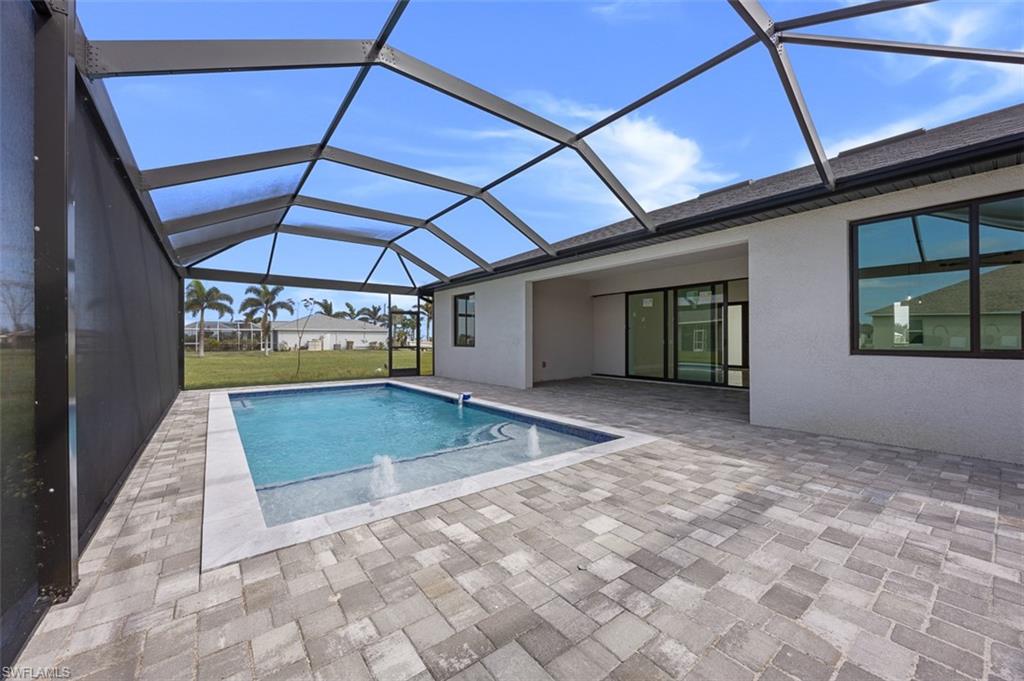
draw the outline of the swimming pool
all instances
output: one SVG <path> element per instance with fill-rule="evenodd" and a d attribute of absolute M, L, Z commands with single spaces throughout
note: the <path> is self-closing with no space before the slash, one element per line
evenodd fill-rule
<path fill-rule="evenodd" d="M 474 398 L 459 409 L 456 394 L 395 380 L 374 380 L 210 392 L 208 405 L 202 527 L 201 570 L 212 569 L 253 556 L 477 493 L 489 500 L 488 489 L 503 487 L 503 495 L 515 494 L 515 488 L 503 486 L 564 467 L 653 442 L 656 437 Z M 494 504 L 479 511 L 499 517 L 513 517 Z"/>
<path fill-rule="evenodd" d="M 231 406 L 266 523 L 273 525 L 359 504 L 615 439 L 612 435 L 529 418 L 506 411 L 482 407 L 391 384 L 264 392 L 231 395 Z"/>

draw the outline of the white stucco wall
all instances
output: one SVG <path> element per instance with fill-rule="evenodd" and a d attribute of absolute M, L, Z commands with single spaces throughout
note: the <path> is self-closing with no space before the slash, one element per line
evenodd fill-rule
<path fill-rule="evenodd" d="M 625 294 L 611 294 L 598 296 L 592 299 L 592 373 L 620 376 L 625 375 Z"/>
<path fill-rule="evenodd" d="M 575 279 L 558 279 L 533 283 L 533 351 L 532 355 L 533 383 L 591 375 L 592 371 L 592 347 L 594 338 L 592 312 L 591 288 L 588 281 Z"/>
<path fill-rule="evenodd" d="M 434 303 L 435 325 L 435 376 L 521 388 L 530 387 L 532 367 L 528 357 L 532 352 L 532 341 L 527 340 L 531 322 L 528 303 L 528 283 L 523 277 L 508 277 L 437 292 Z M 453 343 L 453 295 L 471 292 L 476 294 L 476 343 L 474 347 L 455 347 Z"/>
<path fill-rule="evenodd" d="M 1024 186 L 1024 170 L 1014 168 L 946 182 L 766 222 L 750 232 L 750 318 L 751 422 L 1007 461 L 1024 462 L 1024 361 L 850 355 L 849 345 L 848 221 L 1016 190 Z"/>

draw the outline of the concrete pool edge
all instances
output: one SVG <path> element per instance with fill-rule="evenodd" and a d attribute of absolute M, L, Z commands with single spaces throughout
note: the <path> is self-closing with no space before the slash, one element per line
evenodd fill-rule
<path fill-rule="evenodd" d="M 201 571 L 209 570 L 251 557 L 428 506 L 650 443 L 660 438 L 614 427 L 485 400 L 472 400 L 478 405 L 531 418 L 611 435 L 616 438 L 552 456 L 483 473 L 375 501 L 269 527 L 265 521 L 234 418 L 229 395 L 249 392 L 266 392 L 338 386 L 390 385 L 434 395 L 452 400 L 457 394 L 391 379 L 365 380 L 229 389 L 212 392 L 209 397 L 207 431 L 201 553 Z"/>

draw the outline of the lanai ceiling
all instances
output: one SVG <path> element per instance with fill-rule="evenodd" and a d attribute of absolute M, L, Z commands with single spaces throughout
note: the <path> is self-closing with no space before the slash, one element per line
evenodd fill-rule
<path fill-rule="evenodd" d="M 665 195 L 647 191 L 629 165 L 639 161 L 619 158 L 601 139 L 631 133 L 619 126 L 724 69 L 747 68 L 749 59 L 761 59 L 767 68 L 749 73 L 749 92 L 734 93 L 738 106 L 723 112 L 722 127 L 757 116 L 772 95 L 786 111 L 786 126 L 773 125 L 771 135 L 800 139 L 823 187 L 835 187 L 835 177 L 790 53 L 793 45 L 814 47 L 824 53 L 862 54 L 866 51 L 1021 68 L 1024 52 L 895 41 L 852 33 L 814 33 L 819 27 L 840 28 L 859 18 L 926 5 L 930 0 L 896 0 L 840 6 L 802 16 L 775 19 L 757 0 L 724 0 L 701 8 L 716 25 L 678 27 L 678 60 L 670 64 L 660 52 L 637 81 L 662 83 L 613 108 L 578 113 L 563 107 L 543 107 L 544 115 L 458 77 L 459 63 L 449 72 L 398 46 L 410 42 L 429 51 L 429 42 L 403 39 L 403 21 L 415 32 L 427 25 L 424 17 L 410 16 L 408 0 L 390 5 L 360 4 L 345 29 L 371 32 L 349 38 L 219 39 L 108 39 L 109 25 L 100 39 L 80 35 L 77 60 L 89 90 L 152 224 L 183 274 L 241 282 L 316 283 L 340 289 L 404 293 L 435 281 L 447 282 L 468 270 L 491 272 L 497 260 L 536 248 L 557 259 L 559 240 L 602 226 L 575 220 L 572 202 L 579 183 L 588 182 L 587 196 L 603 195 L 607 221 L 631 217 L 652 234 L 659 228 L 649 212 L 665 205 Z M 443 149 L 421 165 L 374 153 L 380 138 L 414 147 L 424 125 L 446 134 L 446 122 L 467 115 L 486 121 L 485 133 L 452 142 L 481 156 L 481 164 L 445 163 Z M 228 74 L 265 98 L 244 112 L 257 120 L 239 127 L 251 132 L 243 143 L 231 142 L 233 114 L 218 110 L 234 91 L 227 83 L 216 99 L 199 95 L 183 122 L 182 99 L 196 79 Z M 516 184 L 543 168 L 574 168 L 573 186 L 544 200 L 567 206 L 528 206 Z M 550 49 L 550 73 L 533 71 L 539 89 L 549 90 L 563 79 L 596 78 L 584 66 Z M 188 125 L 223 127 L 223 135 L 199 148 L 187 142 Z M 632 60 L 645 46 L 607 42 L 610 60 Z M 148 88 L 169 82 L 167 109 L 146 108 Z M 316 95 L 288 108 L 289 92 L 297 84 Z M 711 170 L 700 181 L 724 186 L 740 179 Z M 683 45 L 694 33 L 719 30 L 718 45 L 696 37 L 694 50 Z M 514 155 L 496 146 L 509 138 L 520 142 Z M 314 273 L 303 264 L 312 252 L 322 264 Z M 469 16 L 478 18 L 492 3 L 477 3 Z M 781 171 L 801 164 L 797 157 L 782 160 Z M 485 177 L 479 168 L 493 169 L 499 158 L 500 174 Z M 178 124 L 177 134 L 163 134 L 159 127 Z M 459 55 L 474 61 L 480 45 Z M 516 54 L 498 55 L 515 69 Z M 85 32 L 91 29 L 88 13 L 80 10 Z M 427 15 L 440 3 L 423 3 Z M 614 38 L 614 26 L 597 40 Z"/>

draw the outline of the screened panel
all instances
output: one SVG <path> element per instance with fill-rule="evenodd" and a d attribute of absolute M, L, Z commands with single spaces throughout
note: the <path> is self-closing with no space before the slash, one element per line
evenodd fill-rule
<path fill-rule="evenodd" d="M 408 227 L 385 222 L 341 214 L 334 212 L 298 206 L 289 209 L 283 223 L 292 225 L 305 226 L 327 227 L 341 229 L 347 232 L 385 240 L 393 238 L 406 231 Z"/>
<path fill-rule="evenodd" d="M 511 225 L 480 200 L 474 199 L 437 219 L 436 224 L 484 259 L 492 262 L 534 249 L 535 245 Z"/>
<path fill-rule="evenodd" d="M 106 80 L 107 88 L 139 167 L 146 169 L 315 143 L 320 141 L 357 69 L 353 68 L 188 74 L 115 78 Z"/>
<path fill-rule="evenodd" d="M 360 282 L 364 281 L 381 252 L 380 247 L 278 233 L 271 270 L 273 274 Z"/>
<path fill-rule="evenodd" d="M 422 218 L 428 217 L 458 200 L 460 196 L 449 192 L 327 161 L 319 161 L 315 166 L 303 189 L 304 195 L 367 207 Z"/>
<path fill-rule="evenodd" d="M 870 15 L 801 28 L 795 32 L 804 33 L 973 47 L 1017 50 L 1021 49 L 1021 12 L 1019 3 L 995 1 L 991 2 L 934 2 L 896 9 Z M 779 0 L 761 3 L 777 22 L 810 14 L 836 9 L 840 3 Z M 867 0 L 857 0 L 854 4 L 862 4 Z"/>
<path fill-rule="evenodd" d="M 150 194 L 163 221 L 204 213 L 294 192 L 306 164 L 285 166 L 157 189 Z"/>
<path fill-rule="evenodd" d="M 407 275 L 396 253 L 390 250 L 387 250 L 374 271 L 369 281 L 375 283 L 401 285 L 406 286 L 411 285 L 409 275 Z M 416 281 L 416 285 L 426 282 L 422 281 Z"/>
<path fill-rule="evenodd" d="M 494 188 L 491 192 L 539 234 L 550 242 L 555 242 L 628 217 L 629 213 L 573 149 L 566 149 Z"/>
<path fill-rule="evenodd" d="M 285 211 L 281 210 L 268 213 L 245 217 L 219 223 L 171 235 L 169 240 L 176 249 L 187 248 L 208 242 L 212 240 L 239 235 L 259 228 L 276 225 Z"/>
<path fill-rule="evenodd" d="M 480 185 L 493 180 L 539 153 L 551 143 L 546 139 L 442 93 L 384 69 L 372 69 L 331 141 L 332 145 L 465 182 Z"/>
<path fill-rule="evenodd" d="M 725 2 L 457 2 L 414 2 L 408 7 L 391 38 L 393 45 L 476 85 L 489 90 L 569 128 L 579 129 L 579 111 L 606 112 L 617 109 L 749 35 L 749 30 Z"/>
<path fill-rule="evenodd" d="M 91 40 L 235 39 L 284 38 L 372 38 L 376 36 L 392 6 L 387 2 L 347 2 L 343 3 L 303 2 L 272 3 L 258 2 L 243 4 L 228 0 L 196 2 L 110 2 L 99 0 L 81 0 L 77 5 L 78 17 Z"/>
<path fill-rule="evenodd" d="M 701 193 L 739 181 L 771 175 L 809 162 L 806 146 L 769 56 L 762 46 L 756 45 L 624 118 L 588 137 L 587 141 L 646 210 L 651 210 L 694 198 Z M 747 115 L 752 102 L 756 102 L 756 115 Z"/>
<path fill-rule="evenodd" d="M 477 268 L 477 266 L 431 233 L 423 229 L 419 229 L 399 239 L 396 243 L 406 249 L 425 262 L 449 276 Z M 432 281 L 437 278 L 430 275 Z"/>
<path fill-rule="evenodd" d="M 788 49 L 823 144 L 830 156 L 862 145 L 921 128 L 930 129 L 972 116 L 1019 103 L 1024 97 L 1024 66 L 879 53 L 790 44 Z M 907 40 L 906 31 L 890 30 L 873 33 L 874 38 Z M 1009 49 L 1021 49 L 1019 36 L 1014 43 L 1000 45 Z M 834 87 L 837 82 L 844 84 L 841 88 Z M 1017 25 L 1020 30 L 1019 7 Z"/>
<path fill-rule="evenodd" d="M 273 241 L 273 235 L 266 235 L 240 243 L 202 262 L 201 267 L 206 268 L 247 272 L 265 272 L 269 260 L 270 252 Z"/>

